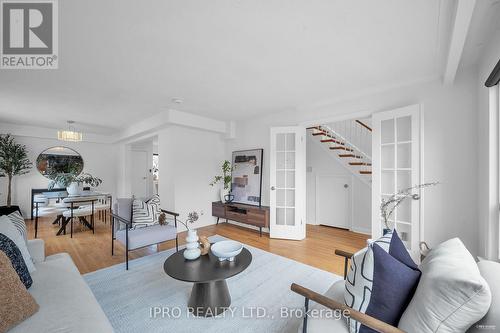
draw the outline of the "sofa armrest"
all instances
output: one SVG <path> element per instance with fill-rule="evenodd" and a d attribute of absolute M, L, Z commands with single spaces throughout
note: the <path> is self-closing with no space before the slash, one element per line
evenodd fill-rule
<path fill-rule="evenodd" d="M 45 247 L 44 240 L 40 239 L 35 239 L 31 240 L 28 240 L 27 245 L 28 250 L 34 262 L 37 263 L 45 261 Z"/>
<path fill-rule="evenodd" d="M 292 283 L 291 290 L 303 296 L 308 300 L 312 300 L 330 309 L 334 310 L 347 311 L 350 317 L 351 318 L 368 327 L 378 332 L 385 333 L 405 333 L 398 328 L 388 324 L 375 318 L 355 310 L 345 305 L 302 286 Z M 303 324 L 306 325 L 307 321 Z"/>
<path fill-rule="evenodd" d="M 348 264 L 348 260 L 353 256 L 353 253 L 337 249 L 335 250 L 335 254 L 339 256 L 344 257 L 344 280 L 346 279 L 347 275 Z"/>

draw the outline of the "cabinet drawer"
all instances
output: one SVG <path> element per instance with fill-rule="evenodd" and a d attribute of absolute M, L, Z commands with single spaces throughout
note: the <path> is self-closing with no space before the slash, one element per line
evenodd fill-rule
<path fill-rule="evenodd" d="M 217 204 L 212 204 L 212 216 L 219 217 L 225 217 L 225 207 Z"/>
<path fill-rule="evenodd" d="M 247 218 L 247 214 L 243 214 L 230 211 L 226 211 L 226 218 L 230 219 L 231 220 L 241 222 L 245 222 L 246 224 Z"/>

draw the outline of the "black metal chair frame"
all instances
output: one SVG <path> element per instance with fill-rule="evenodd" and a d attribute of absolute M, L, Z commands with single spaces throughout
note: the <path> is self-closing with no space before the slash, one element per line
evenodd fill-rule
<path fill-rule="evenodd" d="M 131 222 L 118 215 L 111 211 L 112 245 L 111 254 L 114 255 L 114 240 L 116 239 L 115 234 L 115 227 L 114 229 L 115 220 L 126 225 L 125 231 L 126 237 L 125 251 L 126 263 L 126 270 L 128 270 L 129 265 L 129 251 L 131 251 L 146 247 L 153 245 L 154 244 L 150 244 L 139 248 L 132 249 L 134 250 L 129 250 L 129 229 L 132 229 L 132 220 L 133 214 L 131 211 Z M 177 229 L 177 218 L 180 214 L 162 209 L 160 210 L 166 214 L 174 216 L 174 225 Z M 176 247 L 176 252 L 178 252 L 178 235 L 176 232 L 176 239 L 175 237 Z"/>

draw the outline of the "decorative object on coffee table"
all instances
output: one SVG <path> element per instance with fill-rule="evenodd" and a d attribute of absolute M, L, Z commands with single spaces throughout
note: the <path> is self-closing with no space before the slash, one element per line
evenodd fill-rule
<path fill-rule="evenodd" d="M 234 258 L 242 251 L 243 247 L 241 243 L 231 240 L 226 240 L 224 241 L 217 242 L 211 246 L 211 250 L 214 255 L 219 258 L 219 261 L 234 261 Z"/>
<path fill-rule="evenodd" d="M 191 230 L 188 225 L 194 223 L 199 219 L 199 214 L 195 211 L 191 211 L 188 215 L 186 222 L 178 221 L 181 223 L 188 229 L 188 235 L 186 238 L 186 249 L 183 253 L 185 259 L 189 260 L 193 260 L 197 259 L 201 255 L 201 251 L 199 247 L 197 232 L 195 229 Z"/>
<path fill-rule="evenodd" d="M 183 252 L 183 255 L 185 259 L 190 260 L 194 260 L 199 258 L 201 254 L 201 251 L 199 247 L 197 232 L 196 230 L 188 230 L 188 235 L 186 238 L 186 248 Z"/>
<path fill-rule="evenodd" d="M 200 236 L 199 239 L 200 243 L 201 255 L 207 255 L 209 252 L 211 245 L 207 237 L 205 236 Z"/>
<path fill-rule="evenodd" d="M 222 202 L 225 202 L 230 199 L 230 196 L 227 200 L 227 196 L 230 194 L 231 188 L 231 179 L 232 181 L 231 173 L 232 169 L 231 164 L 229 161 L 225 160 L 222 164 L 221 167 L 222 171 L 222 175 L 218 175 L 214 177 L 213 181 L 208 185 L 213 186 L 215 185 L 221 181 L 223 181 L 223 186 L 220 190 L 220 198 Z M 233 198 L 234 200 L 234 195 Z"/>
<path fill-rule="evenodd" d="M 188 303 L 188 309 L 195 315 L 209 317 L 218 315 L 224 312 L 231 304 L 231 297 L 227 286 L 226 279 L 238 274 L 245 270 L 250 264 L 252 260 L 252 254 L 245 247 L 233 262 L 224 261 L 220 262 L 218 258 L 211 253 L 193 261 L 186 261 L 180 251 L 167 258 L 164 264 L 164 271 L 171 277 L 178 280 L 188 282 L 194 282 L 191 294 Z"/>

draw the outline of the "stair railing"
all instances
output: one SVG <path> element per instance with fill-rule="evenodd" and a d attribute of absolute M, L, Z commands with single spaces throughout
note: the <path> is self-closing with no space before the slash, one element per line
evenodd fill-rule
<path fill-rule="evenodd" d="M 362 149 L 353 143 L 353 135 L 352 131 L 357 131 L 351 127 L 348 128 L 348 124 L 346 122 L 342 122 L 340 126 L 344 126 L 344 133 L 349 133 L 345 136 L 339 133 L 341 132 L 336 130 L 327 125 L 321 125 L 321 129 L 326 129 L 329 133 L 344 143 L 345 146 L 352 149 L 354 154 L 360 155 L 366 159 L 371 162 L 371 156 L 369 155 Z M 365 135 L 361 132 L 357 132 L 356 135 L 360 136 L 361 135 Z"/>

